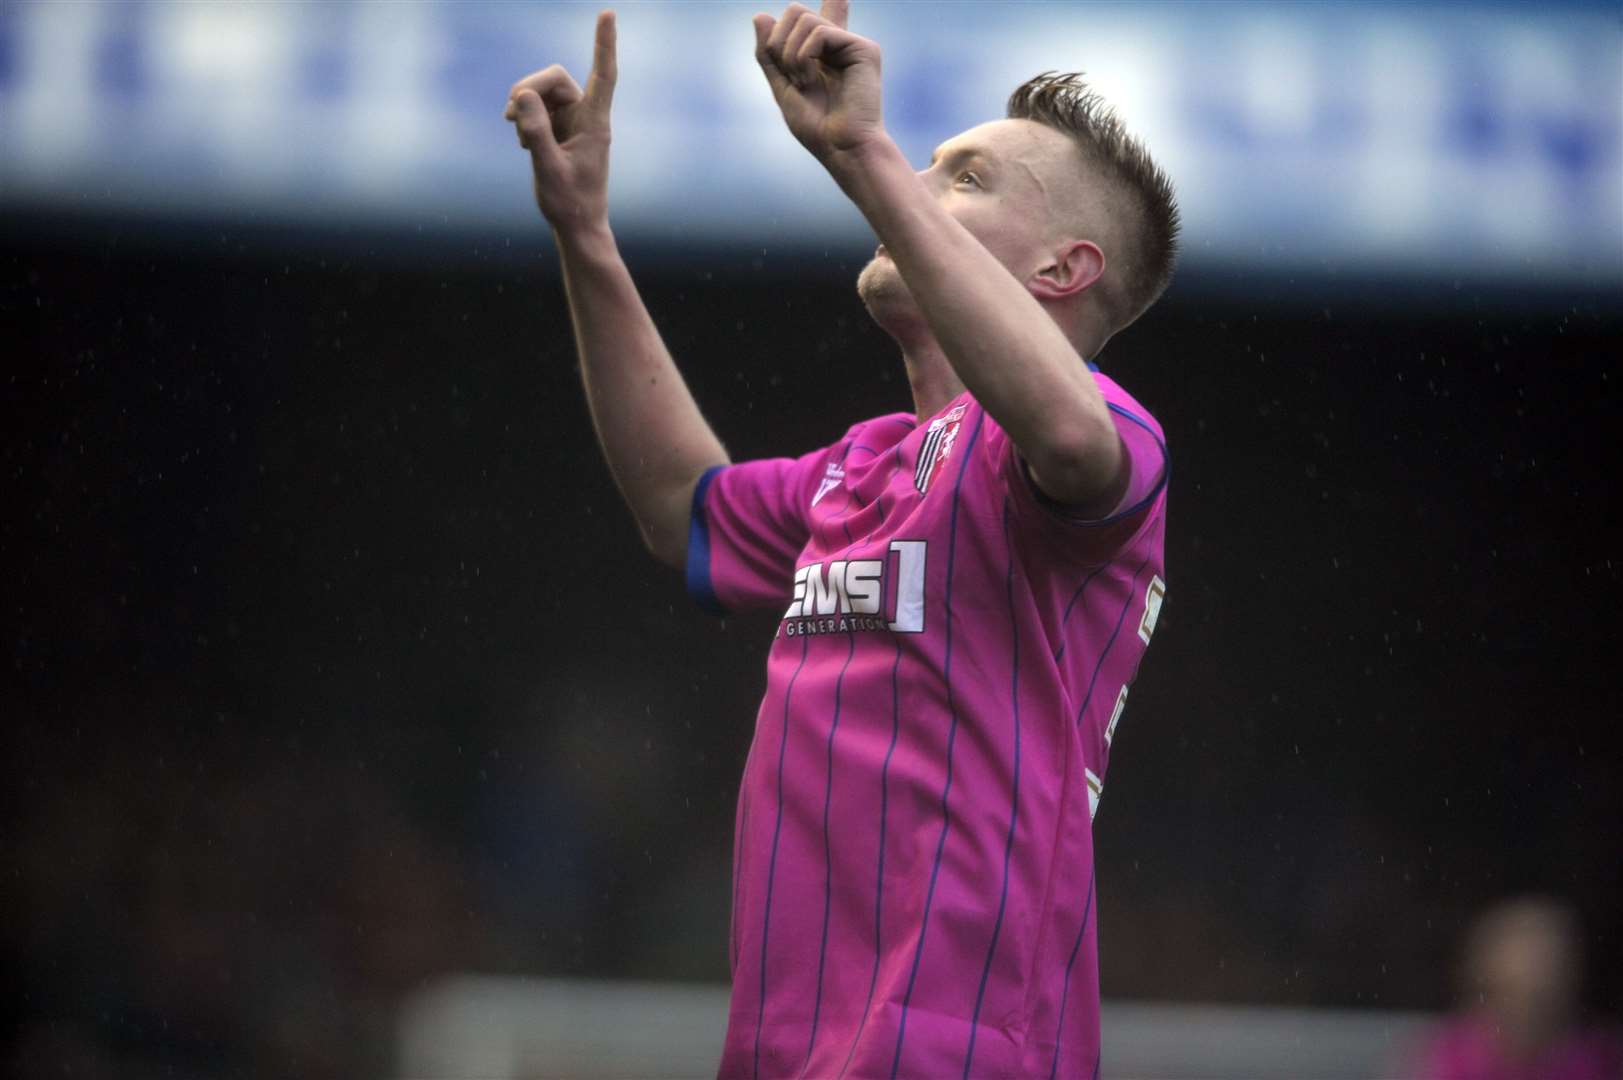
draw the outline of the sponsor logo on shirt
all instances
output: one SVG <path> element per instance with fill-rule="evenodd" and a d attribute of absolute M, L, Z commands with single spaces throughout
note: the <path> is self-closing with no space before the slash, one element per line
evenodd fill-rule
<path fill-rule="evenodd" d="M 831 462 L 827 466 L 826 473 L 811 501 L 811 505 L 815 507 L 822 498 L 836 487 L 843 481 L 845 474 L 843 468 L 840 464 Z"/>
<path fill-rule="evenodd" d="M 927 545 L 923 540 L 892 540 L 882 558 L 819 561 L 797 568 L 793 581 L 792 599 L 779 628 L 782 636 L 860 631 L 887 631 L 901 633 L 922 633 L 926 627 L 924 593 Z"/>
<path fill-rule="evenodd" d="M 1155 575 L 1147 589 L 1145 599 L 1145 606 L 1138 629 L 1138 636 L 1145 645 L 1149 644 L 1157 623 L 1166 589 L 1166 585 L 1159 575 Z"/>
<path fill-rule="evenodd" d="M 1124 684 L 1120 689 L 1110 718 L 1104 733 L 1104 740 L 1107 747 L 1109 747 L 1124 709 L 1130 688 Z"/>
<path fill-rule="evenodd" d="M 949 457 L 958 434 L 967 405 L 961 403 L 942 415 L 932 420 L 926 429 L 926 436 L 922 445 L 915 473 L 915 486 L 920 493 L 927 493 L 930 482 L 940 467 Z"/>

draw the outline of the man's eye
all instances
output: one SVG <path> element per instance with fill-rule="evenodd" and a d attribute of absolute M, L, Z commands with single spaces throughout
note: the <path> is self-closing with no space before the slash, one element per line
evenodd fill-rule
<path fill-rule="evenodd" d="M 970 183 L 977 187 L 981 186 L 979 178 L 972 172 L 964 172 L 957 177 L 955 183 Z"/>

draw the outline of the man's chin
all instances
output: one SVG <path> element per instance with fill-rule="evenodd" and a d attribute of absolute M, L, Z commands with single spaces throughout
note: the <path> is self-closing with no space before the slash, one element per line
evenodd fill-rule
<path fill-rule="evenodd" d="M 907 286 L 892 260 L 884 256 L 876 256 L 860 272 L 857 282 L 857 292 L 873 317 L 882 325 L 887 321 L 886 316 L 901 311 L 911 311 L 915 305 Z"/>

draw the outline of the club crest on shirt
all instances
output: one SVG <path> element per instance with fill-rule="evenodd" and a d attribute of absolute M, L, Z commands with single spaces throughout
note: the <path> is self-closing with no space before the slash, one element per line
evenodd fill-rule
<path fill-rule="evenodd" d="M 842 466 L 838 463 L 830 462 L 827 466 L 825 475 L 811 501 L 811 505 L 815 507 L 822 498 L 842 482 L 845 474 Z"/>
<path fill-rule="evenodd" d="M 942 415 L 932 420 L 927 428 L 915 472 L 915 486 L 921 494 L 926 493 L 933 477 L 941 464 L 948 459 L 958 434 L 967 405 L 961 403 Z"/>

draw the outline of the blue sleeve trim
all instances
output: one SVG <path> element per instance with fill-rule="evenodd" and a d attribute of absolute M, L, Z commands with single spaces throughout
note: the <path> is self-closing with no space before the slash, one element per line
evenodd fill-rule
<path fill-rule="evenodd" d="M 1134 505 L 1102 519 L 1091 519 L 1075 515 L 1067 506 L 1052 499 L 1038 488 L 1027 469 L 1022 469 L 1030 489 L 1039 501 L 1068 523 L 1082 527 L 1101 527 L 1110 526 L 1140 513 L 1153 504 L 1163 491 L 1170 478 L 1170 457 L 1164 442 L 1147 422 L 1130 411 L 1113 403 L 1106 402 L 1108 409 L 1143 428 L 1154 440 L 1161 452 L 1162 466 L 1159 477 L 1153 488 Z"/>
<path fill-rule="evenodd" d="M 711 577 L 711 556 L 709 530 L 705 509 L 705 499 L 708 488 L 718 472 L 727 466 L 717 465 L 708 469 L 703 473 L 695 487 L 692 500 L 685 569 L 686 588 L 689 594 L 704 611 L 714 615 L 725 616 L 727 612 L 714 593 Z"/>

